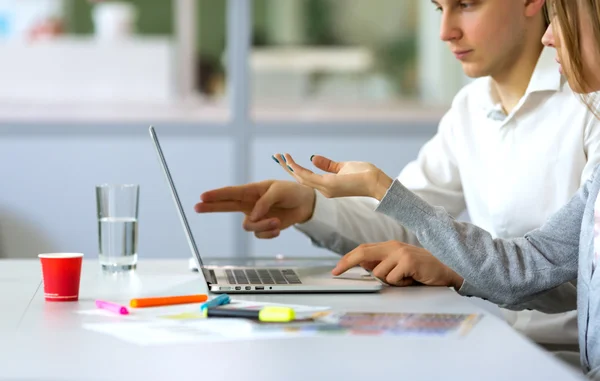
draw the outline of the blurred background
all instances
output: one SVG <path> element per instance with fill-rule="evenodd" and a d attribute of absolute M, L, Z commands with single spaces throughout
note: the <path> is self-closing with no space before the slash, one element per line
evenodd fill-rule
<path fill-rule="evenodd" d="M 94 184 L 109 182 L 140 184 L 140 258 L 187 257 L 190 253 L 147 133 L 148 124 L 156 125 L 201 250 L 210 256 L 332 255 L 311 246 L 307 238 L 290 228 L 277 240 L 259 241 L 242 231 L 240 215 L 196 216 L 192 208 L 201 193 L 210 188 L 272 178 L 288 179 L 269 157 L 276 152 L 290 152 L 306 164 L 311 154 L 318 153 L 340 160 L 364 160 L 372 162 L 396 176 L 435 132 L 437 124 L 455 94 L 467 81 L 459 66 L 438 37 L 439 15 L 428 0 L 142 0 L 116 1 L 68 0 L 0 0 L 0 225 L 0 257 L 33 257 L 45 251 L 80 251 L 92 258 L 98 254 Z"/>

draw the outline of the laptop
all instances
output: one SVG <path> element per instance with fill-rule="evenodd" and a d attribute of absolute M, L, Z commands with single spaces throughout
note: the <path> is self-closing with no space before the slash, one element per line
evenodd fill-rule
<path fill-rule="evenodd" d="M 150 126 L 149 131 L 157 153 L 160 163 L 168 184 L 191 251 L 197 262 L 198 268 L 202 273 L 206 282 L 209 291 L 215 293 L 301 293 L 308 292 L 312 293 L 327 292 L 376 292 L 382 289 L 384 283 L 361 268 L 352 269 L 338 277 L 334 277 L 331 273 L 331 266 L 296 267 L 266 267 L 262 268 L 242 266 L 210 266 L 204 265 L 190 228 L 154 127 Z"/>

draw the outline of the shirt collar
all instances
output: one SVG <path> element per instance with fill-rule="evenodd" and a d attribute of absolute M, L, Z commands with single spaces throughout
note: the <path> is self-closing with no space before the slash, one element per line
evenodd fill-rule
<path fill-rule="evenodd" d="M 554 48 L 544 47 L 539 58 L 524 96 L 537 92 L 548 91 L 552 91 L 557 92 L 561 90 L 566 80 L 558 70 L 558 64 L 555 60 L 556 53 Z M 504 114 L 500 105 L 498 96 L 492 84 L 491 77 L 487 77 L 484 83 L 484 96 L 481 97 L 481 107 L 490 115 L 496 115 L 500 113 Z"/>

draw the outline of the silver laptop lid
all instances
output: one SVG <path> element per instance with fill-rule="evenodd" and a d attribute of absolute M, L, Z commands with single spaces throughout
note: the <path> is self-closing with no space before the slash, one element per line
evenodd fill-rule
<path fill-rule="evenodd" d="M 157 136 L 153 126 L 149 126 L 149 132 L 154 144 L 155 148 L 160 160 L 161 166 L 166 177 L 170 188 L 173 199 L 177 207 L 179 218 L 184 228 L 188 243 L 188 244 L 198 263 L 199 268 L 205 273 L 205 267 L 202 260 L 190 228 L 177 192 L 173 180 L 163 153 Z M 206 278 L 207 282 L 211 278 Z"/>

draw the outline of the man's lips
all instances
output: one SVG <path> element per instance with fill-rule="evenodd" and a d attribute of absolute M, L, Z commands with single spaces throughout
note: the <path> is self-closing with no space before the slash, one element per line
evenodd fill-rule
<path fill-rule="evenodd" d="M 452 50 L 453 53 L 457 59 L 462 59 L 472 52 L 472 50 Z"/>

